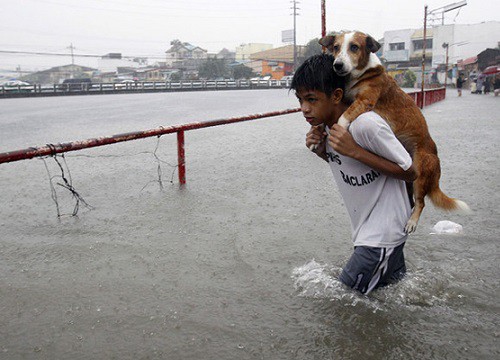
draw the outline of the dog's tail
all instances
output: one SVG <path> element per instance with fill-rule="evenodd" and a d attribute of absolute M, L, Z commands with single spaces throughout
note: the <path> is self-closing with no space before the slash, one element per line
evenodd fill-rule
<path fill-rule="evenodd" d="M 438 188 L 429 193 L 429 197 L 434 205 L 435 206 L 443 209 L 447 211 L 458 211 L 462 213 L 471 213 L 471 210 L 468 205 L 464 202 L 460 200 L 449 197 L 441 191 L 442 190 Z"/>

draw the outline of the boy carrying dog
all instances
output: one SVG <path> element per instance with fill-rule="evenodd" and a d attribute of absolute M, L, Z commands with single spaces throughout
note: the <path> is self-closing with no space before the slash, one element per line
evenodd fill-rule
<path fill-rule="evenodd" d="M 309 149 L 315 146 L 314 153 L 329 163 L 336 182 L 350 216 L 353 234 L 354 252 L 342 271 L 340 281 L 348 286 L 366 295 L 378 287 L 387 285 L 402 278 L 406 271 L 403 250 L 407 236 L 404 228 L 411 214 L 411 205 L 405 182 L 412 182 L 416 177 L 411 157 L 395 136 L 388 124 L 380 116 L 373 112 L 364 113 L 352 122 L 348 130 L 338 125 L 337 121 L 349 105 L 343 97 L 345 85 L 345 79 L 336 75 L 332 67 L 333 59 L 331 55 L 324 54 L 314 56 L 305 61 L 297 70 L 292 81 L 291 89 L 295 90 L 303 114 L 311 128 L 306 136 L 306 145 Z"/>

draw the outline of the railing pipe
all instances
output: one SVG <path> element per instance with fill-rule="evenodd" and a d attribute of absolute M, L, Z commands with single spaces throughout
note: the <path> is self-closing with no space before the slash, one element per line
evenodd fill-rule
<path fill-rule="evenodd" d="M 25 149 L 0 153 L 0 164 L 38 157 L 54 155 L 62 153 L 112 144 L 122 142 L 173 133 L 178 133 L 178 149 L 179 181 L 185 184 L 185 165 L 184 142 L 184 131 L 186 131 L 227 124 L 283 115 L 299 112 L 299 108 L 278 111 L 216 120 L 201 122 L 195 122 L 191 123 L 158 128 L 142 131 L 133 132 L 98 138 L 93 138 L 81 141 L 76 141 L 67 143 L 49 144 L 39 147 L 32 147 Z"/>

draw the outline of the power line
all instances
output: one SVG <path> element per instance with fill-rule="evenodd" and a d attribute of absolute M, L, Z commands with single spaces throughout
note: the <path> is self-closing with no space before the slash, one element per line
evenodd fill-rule
<path fill-rule="evenodd" d="M 95 58 L 102 58 L 104 55 L 88 54 L 74 54 L 72 51 L 72 54 L 62 53 L 41 52 L 29 51 L 22 51 L 4 50 L 0 50 L 0 53 L 8 54 L 27 55 L 53 56 L 61 56 L 66 57 L 70 56 L 74 57 Z M 122 56 L 122 58 L 129 59 L 144 58 L 144 57 L 156 60 L 165 59 L 165 57 L 144 55 L 130 56 Z"/>

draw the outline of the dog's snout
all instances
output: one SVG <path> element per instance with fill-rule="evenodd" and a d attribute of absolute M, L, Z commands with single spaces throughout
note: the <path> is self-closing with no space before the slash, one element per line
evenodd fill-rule
<path fill-rule="evenodd" d="M 338 70 L 342 70 L 344 64 L 343 63 L 341 60 L 336 60 L 338 61 L 335 61 L 333 65 L 335 70 L 340 71 Z"/>

